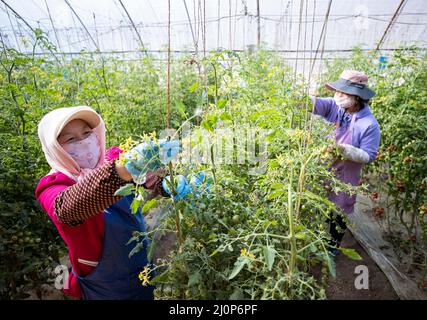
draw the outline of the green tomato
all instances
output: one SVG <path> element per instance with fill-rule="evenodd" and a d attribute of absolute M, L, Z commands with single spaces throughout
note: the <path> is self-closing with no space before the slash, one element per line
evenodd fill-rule
<path fill-rule="evenodd" d="M 238 223 L 240 220 L 240 216 L 236 214 L 232 217 L 232 221 L 235 223 Z"/>

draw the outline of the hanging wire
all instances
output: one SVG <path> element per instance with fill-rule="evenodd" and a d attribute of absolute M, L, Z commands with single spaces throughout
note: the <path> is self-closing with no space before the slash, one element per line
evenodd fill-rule
<path fill-rule="evenodd" d="M 259 0 L 257 0 L 257 45 L 259 49 L 261 43 L 260 26 L 260 7 Z M 237 2 L 236 4 L 236 9 L 237 7 Z"/>
<path fill-rule="evenodd" d="M 196 3 L 196 0 L 193 0 L 193 11 L 195 35 L 196 43 L 195 42 L 196 51 L 197 51 L 199 35 L 199 26 L 197 21 L 198 21 L 197 17 L 198 11 L 198 7 Z"/>
<path fill-rule="evenodd" d="M 304 0 L 300 0 L 300 10 L 298 28 L 298 33 L 296 51 L 296 57 L 294 73 L 294 79 L 296 79 L 298 66 L 299 47 L 300 43 L 301 30 L 302 22 L 302 17 Z"/>
<path fill-rule="evenodd" d="M 229 50 L 232 50 L 232 46 L 231 33 L 231 11 L 232 13 L 231 4 L 231 0 L 229 0 Z"/>
<path fill-rule="evenodd" d="M 389 23 L 380 40 L 376 48 L 376 51 L 379 50 L 389 31 L 392 27 L 394 23 L 397 19 L 400 13 L 403 9 L 403 8 L 406 4 L 406 0 L 401 0 L 401 1 Z"/>
<path fill-rule="evenodd" d="M 170 25 L 171 17 L 171 12 L 170 1 L 172 0 L 168 0 L 168 50 L 167 59 L 168 57 L 167 66 L 167 114 L 166 125 L 168 130 L 170 127 L 170 74 L 171 54 L 171 23 Z"/>
<path fill-rule="evenodd" d="M 314 23 L 316 11 L 316 4 L 314 1 L 313 12 L 312 33 L 311 40 L 310 49 L 311 47 L 310 58 L 310 62 L 312 62 L 313 67 L 316 59 L 312 59 L 313 46 L 314 32 Z M 312 104 L 312 109 L 310 115 L 309 127 L 308 131 L 307 142 L 311 141 L 312 128 L 313 124 L 313 119 L 314 109 L 316 101 L 316 95 Z M 313 69 L 314 68 L 310 68 L 309 73 L 308 82 L 308 86 L 312 85 L 311 84 L 311 80 Z M 308 103 L 310 98 L 308 94 L 307 95 L 307 99 L 306 104 L 308 108 Z M 332 1 L 329 4 L 330 7 Z M 316 53 L 317 55 L 317 51 L 316 49 Z"/>
<path fill-rule="evenodd" d="M 307 34 L 308 16 L 308 0 L 306 0 L 305 10 L 305 14 L 304 31 L 304 35 L 303 54 L 303 79 L 305 85 L 306 76 L 305 78 L 305 75 L 306 57 L 306 50 Z M 307 90 L 308 92 L 308 88 L 307 86 Z"/>
<path fill-rule="evenodd" d="M 285 28 L 283 36 L 283 44 L 282 48 L 285 50 L 287 47 L 287 43 L 286 38 L 287 40 L 287 35 L 289 32 L 288 22 L 289 18 L 288 19 L 289 13 L 289 8 L 291 1 L 289 0 L 287 4 L 286 9 L 284 15 L 284 28 Z"/>
<path fill-rule="evenodd" d="M 7 7 L 6 12 L 8 8 L 14 15 L 15 15 L 16 19 L 20 19 L 31 31 L 34 34 L 30 34 L 30 35 L 33 39 L 36 34 L 36 32 L 28 22 L 18 13 L 8 4 L 3 0 L 0 0 L 0 1 Z M 61 64 L 60 60 L 58 58 L 53 50 L 52 50 L 49 45 L 47 48 L 54 58 L 58 63 L 59 64 Z M 20 24 L 18 22 L 18 29 Z"/>
<path fill-rule="evenodd" d="M 248 10 L 246 2 L 242 0 L 244 7 L 245 17 L 244 15 L 243 22 L 243 29 L 242 27 L 243 34 L 242 39 L 243 37 L 243 49 L 246 49 L 247 45 L 246 47 L 246 27 L 248 12 Z"/>
<path fill-rule="evenodd" d="M 197 47 L 197 43 L 194 31 L 192 25 L 192 24 L 188 10 L 187 3 L 186 5 L 186 0 L 183 0 L 183 1 L 185 8 L 188 20 L 189 26 L 190 26 L 190 30 L 192 35 L 193 41 L 195 48 Z"/>
<path fill-rule="evenodd" d="M 9 11 L 8 11 L 6 6 L 5 5 L 6 9 L 7 10 L 5 10 L 8 16 L 9 21 L 13 32 L 16 43 L 19 50 L 20 52 L 21 50 L 20 43 L 19 43 L 16 32 L 15 32 L 10 16 Z"/>
<path fill-rule="evenodd" d="M 100 50 L 98 45 L 88 30 L 80 17 L 71 5 L 67 0 L 64 0 L 67 5 L 68 5 L 72 12 L 76 17 L 86 32 L 88 36 L 94 45 L 97 50 Z M 73 20 L 74 22 L 74 17 Z"/>
<path fill-rule="evenodd" d="M 236 41 L 237 21 L 238 17 L 237 13 L 238 9 L 238 1 L 235 1 L 235 6 L 234 23 L 234 27 L 232 41 L 232 45 L 234 48 L 236 43 L 235 39 Z M 241 16 L 243 15 L 238 15 Z"/>
<path fill-rule="evenodd" d="M 320 47 L 322 40 L 323 37 L 323 43 L 321 55 L 321 59 L 323 58 L 324 46 L 324 45 L 326 34 L 327 25 L 329 17 L 330 10 L 332 2 L 332 0 L 329 0 L 329 2 L 325 17 L 324 22 L 320 36 L 314 59 L 313 60 L 311 67 L 311 71 L 309 72 L 313 72 L 314 67 Z"/>
<path fill-rule="evenodd" d="M 320 58 L 319 63 L 320 61 L 319 70 L 319 74 L 321 73 L 323 64 L 323 58 L 325 50 L 325 46 L 327 33 L 327 28 L 328 24 L 326 19 L 325 30 L 323 37 L 323 42 L 321 52 Z M 331 0 L 331 4 L 332 2 L 332 0 Z"/>
<path fill-rule="evenodd" d="M 48 5 L 47 0 L 45 0 L 45 4 L 49 18 L 50 21 L 53 29 L 56 41 L 59 49 L 62 51 L 61 46 L 57 32 L 56 28 L 51 15 L 50 9 Z"/>
<path fill-rule="evenodd" d="M 311 79 L 312 73 L 310 67 L 311 62 L 312 64 L 313 56 L 313 50 L 314 32 L 314 23 L 316 11 L 316 1 L 314 1 L 313 4 L 313 16 L 311 32 L 310 51 L 309 69 L 308 82 L 310 87 L 311 85 Z"/>
<path fill-rule="evenodd" d="M 220 22 L 219 18 L 220 18 L 221 0 L 219 0 L 218 3 L 218 8 L 217 15 L 218 19 L 217 32 L 217 49 L 219 49 L 220 45 L 219 47 L 220 33 Z"/>
<path fill-rule="evenodd" d="M 310 101 L 309 91 L 311 83 L 311 73 L 309 67 L 308 74 L 308 78 L 306 83 L 304 87 L 305 91 L 305 95 L 306 99 L 305 104 L 307 106 L 305 109 L 305 124 L 308 125 L 308 134 L 304 136 L 303 146 L 306 147 L 309 143 L 311 139 L 312 122 L 313 116 L 313 111 L 308 113 L 309 99 Z M 313 19 L 311 33 L 312 31 L 310 46 L 310 53 L 309 66 L 310 66 L 312 55 L 313 44 L 314 22 L 315 13 L 316 5 L 313 1 Z M 305 22 L 305 31 L 307 31 L 308 19 L 308 0 L 306 0 Z M 304 43 L 304 61 L 303 76 L 304 82 L 306 78 L 305 73 L 305 67 L 306 63 L 305 59 L 306 43 Z"/>
<path fill-rule="evenodd" d="M 137 35 L 140 45 L 141 48 L 147 56 L 147 54 L 146 49 L 142 40 L 142 38 L 136 26 L 127 9 L 121 0 L 118 0 L 121 5 L 123 8 L 134 30 Z M 170 21 L 168 21 L 168 26 L 170 29 Z"/>
<path fill-rule="evenodd" d="M 203 0 L 203 42 L 204 58 L 206 58 L 206 0 Z"/>
<path fill-rule="evenodd" d="M 207 69 L 206 52 L 206 0 L 203 0 L 203 13 L 202 18 L 203 24 L 202 22 L 202 27 L 203 33 L 202 31 L 203 51 L 203 55 L 204 65 L 203 69 L 204 75 L 204 81 L 206 105 L 209 105 L 208 94 L 207 95 L 208 89 Z"/>

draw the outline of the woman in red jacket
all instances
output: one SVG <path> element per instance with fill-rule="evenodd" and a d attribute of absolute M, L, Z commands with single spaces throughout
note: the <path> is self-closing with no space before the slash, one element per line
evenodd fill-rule
<path fill-rule="evenodd" d="M 105 127 L 102 118 L 89 106 L 55 109 L 43 117 L 38 127 L 38 133 L 46 159 L 52 170 L 41 179 L 36 189 L 36 197 L 42 208 L 50 217 L 68 248 L 72 269 L 64 286 L 64 293 L 86 299 L 153 299 L 153 287 L 149 285 L 142 285 L 137 276 L 145 267 L 150 267 L 146 252 L 146 246 L 136 254 L 129 258 L 129 253 L 133 246 L 126 246 L 134 231 L 145 232 L 144 217 L 140 212 L 134 215 L 129 211 L 133 196 L 120 197 L 113 195 L 117 189 L 135 179 L 135 173 L 145 177 L 143 186 L 163 196 L 171 196 L 162 189 L 162 168 L 145 173 L 134 168 L 125 167 L 117 160 L 121 151 L 117 146 L 105 151 Z M 164 146 L 171 153 L 172 147 Z M 173 142 L 171 145 L 176 147 L 178 142 Z"/>

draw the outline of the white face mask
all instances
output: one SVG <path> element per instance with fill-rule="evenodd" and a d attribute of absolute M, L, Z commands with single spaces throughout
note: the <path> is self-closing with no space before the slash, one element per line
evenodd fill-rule
<path fill-rule="evenodd" d="M 356 98 L 353 96 L 344 96 L 338 97 L 336 93 L 334 96 L 335 103 L 340 107 L 344 109 L 347 109 L 355 105 L 356 105 Z"/>
<path fill-rule="evenodd" d="M 82 169 L 87 168 L 91 169 L 95 168 L 98 163 L 100 154 L 100 145 L 99 140 L 95 133 L 92 132 L 87 138 L 78 141 L 66 143 L 62 146 L 65 151 L 71 156 Z"/>

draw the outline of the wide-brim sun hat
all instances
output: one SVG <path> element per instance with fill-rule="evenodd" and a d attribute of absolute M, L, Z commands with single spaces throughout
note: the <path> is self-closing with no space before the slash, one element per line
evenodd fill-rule
<path fill-rule="evenodd" d="M 327 89 L 335 91 L 339 91 L 348 94 L 358 96 L 364 100 L 370 100 L 375 94 L 375 92 L 367 87 L 368 78 L 363 72 L 352 70 L 344 70 L 337 81 L 329 83 L 325 85 Z"/>

